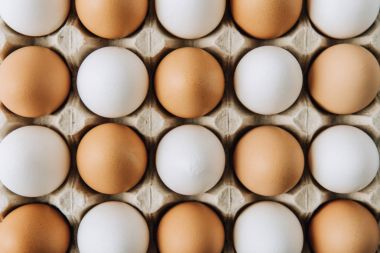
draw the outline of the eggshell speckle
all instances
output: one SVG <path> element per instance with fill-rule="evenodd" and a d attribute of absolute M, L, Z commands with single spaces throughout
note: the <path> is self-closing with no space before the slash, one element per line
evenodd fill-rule
<path fill-rule="evenodd" d="M 188 47 L 175 50 L 168 55 L 160 62 L 155 75 L 155 90 L 158 98 L 163 107 L 171 113 L 179 117 L 186 118 L 194 118 L 202 116 L 213 110 L 223 97 L 224 91 L 224 76 L 222 68 L 214 57 L 204 50 L 197 48 L 192 48 Z"/>
<path fill-rule="evenodd" d="M 37 46 L 28 46 L 17 50 L 7 56 L 0 66 L 0 100 L 9 110 L 21 116 L 28 117 L 38 117 L 50 114 L 58 109 L 62 105 L 69 93 L 71 80 L 69 70 L 66 64 L 60 56 L 50 49 Z"/>
<path fill-rule="evenodd" d="M 295 186 L 300 179 L 302 175 L 304 167 L 304 156 L 300 145 L 296 139 L 288 132 L 278 127 L 270 126 L 264 126 L 255 128 L 243 136 L 239 141 L 235 149 L 233 159 L 235 172 L 240 181 L 246 187 L 253 192 L 267 196 L 274 196 L 288 191 Z"/>
<path fill-rule="evenodd" d="M 134 253 L 146 253 L 149 245 L 149 232 L 147 224 L 144 218 L 136 209 L 129 205 L 122 202 L 111 201 L 99 204 L 86 213 L 79 226 L 77 238 L 79 251 L 83 253 L 125 253 L 129 252 Z"/>
<path fill-rule="evenodd" d="M 147 152 L 144 143 L 136 133 L 130 128 L 126 126 L 113 123 L 108 123 L 96 127 L 90 130 L 82 139 L 78 147 L 77 154 L 77 165 L 79 173 L 88 186 L 99 192 L 107 194 L 117 194 L 129 190 L 138 183 L 144 174 L 147 164 Z"/>
<path fill-rule="evenodd" d="M 76 0 L 75 3 L 77 13 L 80 20 L 89 31 L 102 38 L 113 39 L 121 38 L 129 35 L 135 31 L 143 22 L 147 13 L 148 7 L 148 0 L 81 0 Z"/>
<path fill-rule="evenodd" d="M 338 44 L 327 49 L 320 54 L 313 63 L 308 75 L 310 95 L 318 105 L 329 112 L 337 114 L 350 114 L 355 113 L 365 108 L 373 101 L 380 89 L 380 67 L 375 57 L 367 50 L 360 46 L 349 44 Z"/>
<path fill-rule="evenodd" d="M 212 253 L 219 253 L 223 250 L 225 234 L 223 224 L 215 212 L 210 208 L 202 203 L 194 202 L 186 202 L 177 205 L 170 209 L 162 218 L 159 224 L 157 234 L 158 248 L 161 253 L 199 253 L 203 252 Z"/>
<path fill-rule="evenodd" d="M 236 23 L 246 32 L 252 36 L 261 39 L 273 39 L 281 36 L 291 29 L 297 21 L 301 13 L 302 7 L 302 0 L 286 0 L 288 1 L 280 0 L 231 0 L 231 9 L 232 15 Z"/>
<path fill-rule="evenodd" d="M 327 204 L 317 211 L 310 221 L 309 234 L 312 248 L 314 253 L 356 253 L 363 252 L 374 253 L 376 252 L 380 237 L 378 225 L 374 217 L 363 205 L 351 200 L 336 200 Z"/>
<path fill-rule="evenodd" d="M 0 144 L 0 178 L 2 183 L 11 191 L 19 195 L 29 197 L 36 197 L 48 194 L 55 190 L 63 183 L 67 176 L 70 168 L 70 152 L 66 143 L 60 135 L 54 131 L 46 127 L 40 126 L 27 126 L 16 129 L 5 137 Z"/>
<path fill-rule="evenodd" d="M 70 228 L 67 221 L 63 215 L 53 207 L 46 204 L 28 204 L 17 208 L 7 215 L 4 220 L 0 223 L 0 252 L 7 253 L 65 253 L 68 251 L 70 243 Z"/>
<path fill-rule="evenodd" d="M 223 173 L 225 164 L 225 155 L 223 147 L 220 141 L 211 131 L 204 127 L 196 125 L 183 125 L 172 130 L 163 137 L 158 146 L 156 156 L 156 165 L 158 174 L 165 185 L 175 192 L 185 195 L 194 195 L 206 192 L 212 188 L 220 179 Z"/>
<path fill-rule="evenodd" d="M 376 176 L 379 166 L 379 154 L 375 143 L 365 132 L 355 127 L 344 125 L 340 125 L 326 129 L 315 138 L 310 147 L 309 154 L 309 166 L 312 174 L 319 184 L 331 191 L 339 193 L 350 193 L 358 191 L 367 186 Z"/>

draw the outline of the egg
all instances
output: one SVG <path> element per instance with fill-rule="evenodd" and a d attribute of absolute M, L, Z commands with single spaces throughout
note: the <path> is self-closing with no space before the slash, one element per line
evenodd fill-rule
<path fill-rule="evenodd" d="M 70 227 L 65 217 L 55 208 L 47 204 L 42 204 L 37 203 L 33 204 L 27 204 L 17 208 L 11 212 L 4 218 L 0 224 L 0 252 L 9 253 L 64 253 L 68 252 L 70 244 Z"/>
<path fill-rule="evenodd" d="M 117 194 L 127 191 L 136 185 L 144 175 L 147 164 L 147 151 L 144 143 L 138 135 L 130 128 L 123 125 L 112 123 L 106 123 L 98 126 L 90 130 L 82 139 L 79 144 L 77 152 L 77 165 L 79 174 L 88 186 L 97 191 L 106 194 Z"/>
<path fill-rule="evenodd" d="M 147 14 L 148 8 L 148 0 L 111 0 L 113 1 L 105 0 L 75 0 L 76 11 L 79 18 L 83 25 L 91 32 L 100 37 L 108 39 L 116 39 L 125 37 L 136 31 L 138 27 L 142 24 Z"/>
<path fill-rule="evenodd" d="M 56 111 L 65 101 L 70 90 L 71 82 L 70 72 L 64 60 L 56 53 L 50 49 L 37 46 L 29 46 L 18 49 L 7 56 L 0 66 L 0 99 L 4 106 L 14 113 L 24 117 L 38 117 L 47 115 Z"/>
<path fill-rule="evenodd" d="M 57 30 L 65 21 L 68 15 L 70 8 L 70 0 L 2 0 L 0 3 L 0 15 L 4 22 L 14 30 L 19 33 L 29 36 L 45 36 Z"/>
<path fill-rule="evenodd" d="M 220 253 L 223 249 L 225 236 L 223 224 L 217 214 L 208 206 L 199 202 L 185 202 L 176 205 L 167 211 L 159 222 L 157 233 L 157 238 L 158 248 L 161 253 L 200 253 L 204 252 L 211 253 Z"/>
<path fill-rule="evenodd" d="M 211 131 L 204 127 L 196 125 L 183 125 L 173 129 L 162 138 L 158 145 L 156 153 L 156 165 L 158 174 L 164 184 L 174 192 L 184 195 L 194 195 L 203 193 L 215 186 L 222 176 L 225 165 L 225 155 L 222 143 L 219 140 Z"/>
<path fill-rule="evenodd" d="M 375 57 L 367 50 L 360 46 L 349 44 L 339 44 L 328 48 L 319 55 L 312 64 L 308 75 L 309 89 L 310 94 L 316 103 L 322 108 L 330 113 L 339 114 L 350 114 L 355 113 L 365 108 L 373 101 L 380 89 L 380 67 Z"/>
<path fill-rule="evenodd" d="M 288 132 L 278 127 L 272 126 L 262 126 L 253 129 L 244 135 L 237 144 L 233 156 L 233 164 L 236 175 L 242 184 L 251 191 L 257 194 L 268 196 L 275 196 L 286 192 L 295 186 L 300 179 L 302 175 L 304 167 L 304 157 L 302 149 L 297 140 Z"/>
<path fill-rule="evenodd" d="M 320 31 L 330 37 L 338 39 L 345 39 L 354 37 L 359 35 L 366 31 L 375 21 L 380 9 L 380 2 L 377 0 L 363 0 L 359 1 L 355 0 L 308 0 L 307 4 L 308 6 L 308 13 L 311 20 L 315 27 Z"/>
<path fill-rule="evenodd" d="M 78 246 L 80 253 L 122 253 L 120 252 L 146 253 L 149 245 L 149 230 L 146 222 L 143 216 L 133 207 L 125 203 L 116 201 L 112 201 L 102 203 L 94 207 L 87 212 L 81 221 L 79 225 L 77 237 Z"/>
<path fill-rule="evenodd" d="M 375 178 L 379 167 L 379 154 L 375 143 L 365 132 L 355 127 L 346 125 L 337 125 L 329 128 L 320 133 L 311 144 L 309 152 L 309 167 L 312 174 L 316 181 L 325 188 L 330 191 L 338 193 L 350 193 L 362 190 Z"/>
<path fill-rule="evenodd" d="M 271 39 L 279 37 L 283 35 L 293 27 L 299 18 L 302 10 L 302 0 L 291 0 L 287 1 L 279 0 L 231 0 L 231 11 L 233 18 L 239 27 L 251 36 L 261 39 Z"/>
<path fill-rule="evenodd" d="M 297 99 L 302 89 L 303 77 L 301 68 L 296 58 L 286 50 L 275 46 L 262 46 L 249 51 L 240 61 L 235 69 L 234 78 L 234 88 L 238 99 L 244 106 L 253 112 L 264 115 L 270 115 L 280 113 L 289 108 Z"/>
<path fill-rule="evenodd" d="M 179 1 L 167 0 L 155 0 L 155 8 L 158 19 L 164 28 L 171 33 L 176 36 L 183 39 L 198 39 L 212 32 L 219 24 L 223 18 L 226 6 L 226 0 L 183 0 Z"/>
<path fill-rule="evenodd" d="M 356 253 L 363 252 L 373 253 L 377 252 L 377 248 L 379 243 L 379 229 L 375 217 L 363 206 L 357 202 L 350 200 L 341 200 L 332 201 L 323 206 L 314 214 L 310 222 L 309 229 L 309 235 L 312 248 L 314 253 L 328 253 L 332 252 L 337 253 Z"/>
<path fill-rule="evenodd" d="M 49 194 L 58 188 L 65 180 L 68 174 L 70 167 L 70 154 L 68 146 L 62 137 L 54 131 L 46 127 L 40 126 L 24 126 L 13 131 L 4 138 L 0 144 L 0 179 L 3 185 L 16 194 L 27 197 L 37 197 Z"/>
<path fill-rule="evenodd" d="M 223 70 L 217 60 L 210 54 L 204 50 L 197 48 L 186 47 L 175 50 L 167 55 L 160 63 L 157 68 L 155 75 L 155 90 L 158 100 L 165 109 L 176 116 L 183 118 L 194 118 L 203 116 L 207 114 L 215 108 L 222 98 L 224 93 L 224 75 Z"/>
<path fill-rule="evenodd" d="M 249 206 L 240 213 L 235 222 L 233 229 L 233 240 L 236 253 L 292 253 L 301 253 L 302 251 L 304 238 L 303 237 L 303 231 L 300 222 L 294 213 L 289 209 L 283 205 L 272 201 L 262 201 Z"/>
<path fill-rule="evenodd" d="M 144 101 L 148 91 L 149 82 L 149 78 L 147 70 L 144 64 L 140 58 L 132 52 L 124 48 L 118 47 L 105 47 L 96 50 L 86 57 L 79 68 L 77 78 L 77 85 L 79 96 L 87 108 L 100 116 L 110 118 L 116 118 L 125 116 L 135 111 Z"/>

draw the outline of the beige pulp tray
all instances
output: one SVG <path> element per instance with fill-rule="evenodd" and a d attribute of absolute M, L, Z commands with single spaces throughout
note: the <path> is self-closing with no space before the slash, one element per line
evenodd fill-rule
<path fill-rule="evenodd" d="M 76 15 L 73 3 L 70 16 L 64 26 L 52 35 L 35 38 L 20 35 L 13 31 L 0 20 L 0 56 L 2 60 L 15 49 L 29 45 L 39 45 L 51 48 L 60 53 L 66 60 L 72 72 L 72 89 L 68 100 L 63 107 L 52 115 L 34 119 L 26 119 L 13 114 L 1 106 L 0 111 L 0 139 L 19 126 L 35 124 L 49 126 L 62 134 L 70 145 L 72 158 L 72 163 L 69 177 L 61 187 L 48 196 L 37 198 L 27 198 L 15 195 L 0 184 L 0 213 L 5 214 L 21 204 L 38 201 L 48 203 L 58 207 L 71 223 L 73 234 L 72 246 L 69 252 L 77 252 L 76 233 L 79 223 L 85 212 L 95 205 L 108 200 L 118 200 L 130 203 L 141 211 L 148 221 L 151 237 L 149 252 L 157 252 L 156 239 L 156 230 L 159 219 L 168 208 L 178 202 L 188 200 L 198 200 L 210 205 L 223 217 L 226 233 L 225 252 L 233 252 L 232 229 L 235 217 L 243 207 L 263 199 L 274 200 L 285 204 L 295 212 L 303 224 L 305 235 L 308 219 L 321 203 L 339 197 L 354 199 L 366 204 L 379 218 L 380 214 L 380 172 L 372 183 L 362 191 L 353 194 L 337 195 L 322 189 L 311 177 L 307 167 L 301 180 L 290 192 L 274 197 L 262 197 L 247 191 L 237 180 L 233 172 L 231 157 L 235 144 L 244 133 L 255 126 L 268 124 L 281 126 L 293 133 L 302 144 L 306 155 L 311 140 L 316 134 L 326 127 L 337 124 L 347 124 L 357 126 L 367 132 L 375 141 L 378 146 L 380 142 L 380 95 L 368 108 L 354 115 L 336 116 L 323 112 L 314 105 L 307 93 L 306 82 L 298 100 L 291 108 L 281 114 L 270 116 L 263 116 L 250 112 L 239 103 L 233 91 L 233 72 L 238 61 L 248 51 L 261 45 L 276 45 L 291 51 L 301 64 L 305 77 L 311 61 L 323 49 L 337 43 L 346 42 L 362 45 L 374 53 L 378 61 L 380 56 L 380 19 L 363 35 L 350 40 L 332 40 L 321 35 L 311 25 L 304 8 L 302 16 L 296 26 L 283 37 L 272 40 L 255 40 L 240 31 L 233 22 L 228 7 L 221 25 L 207 37 L 195 40 L 182 40 L 171 35 L 161 27 L 154 12 L 154 2 L 150 0 L 149 14 L 141 28 L 131 36 L 118 40 L 106 40 L 89 33 L 81 24 Z M 76 88 L 76 75 L 79 65 L 88 54 L 98 48 L 111 45 L 128 48 L 138 54 L 144 61 L 150 73 L 150 89 L 144 104 L 134 113 L 125 117 L 111 120 L 99 117 L 87 110 L 79 98 Z M 92 191 L 79 177 L 75 163 L 76 148 L 81 138 L 91 127 L 105 122 L 116 122 L 128 125 L 138 131 L 146 143 L 149 153 L 149 162 L 146 174 L 140 183 L 130 191 L 122 194 L 107 196 Z M 152 82 L 155 68 L 161 59 L 170 51 L 185 46 L 190 46 L 203 48 L 213 54 L 220 62 L 226 72 L 226 91 L 223 99 L 216 109 L 207 116 L 191 120 L 179 119 L 166 112 L 159 104 L 155 96 Z M 219 136 L 223 143 L 227 154 L 227 163 L 223 177 L 215 187 L 206 193 L 195 196 L 182 196 L 170 191 L 160 180 L 156 171 L 154 161 L 156 148 L 160 138 L 172 128 L 187 123 L 191 123 L 206 126 Z M 305 237 L 304 252 L 310 252 L 310 248 Z"/>

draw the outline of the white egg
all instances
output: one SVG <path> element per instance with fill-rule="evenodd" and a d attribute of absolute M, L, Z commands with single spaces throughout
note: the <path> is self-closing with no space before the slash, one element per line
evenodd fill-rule
<path fill-rule="evenodd" d="M 211 131 L 204 127 L 195 125 L 184 125 L 173 129 L 163 137 L 158 146 L 156 156 L 156 165 L 159 176 L 166 186 L 175 192 L 185 195 L 194 195 L 206 192 L 212 188 L 220 179 L 223 173 L 225 164 L 225 155 L 223 147 L 220 141 Z"/>
<path fill-rule="evenodd" d="M 79 225 L 77 237 L 78 246 L 80 253 L 125 253 L 129 252 L 134 253 L 146 253 L 149 245 L 149 230 L 144 217 L 133 207 L 123 202 L 111 201 L 99 204 L 86 213 Z"/>
<path fill-rule="evenodd" d="M 350 193 L 358 191 L 364 188 L 373 180 L 377 173 L 379 166 L 379 154 L 376 146 L 373 140 L 363 131 L 355 127 L 343 125 L 339 125 L 328 128 L 318 135 L 312 143 L 309 152 L 309 164 L 310 170 L 313 176 L 318 183 L 325 188 L 330 191 L 338 193 Z"/>
<path fill-rule="evenodd" d="M 308 0 L 308 10 L 309 16 L 313 24 L 323 33 L 332 38 L 341 39 L 351 38 L 359 35 L 366 31 L 374 22 L 379 12 L 380 4 L 380 0 L 312 0 Z"/>
<path fill-rule="evenodd" d="M 259 114 L 268 115 L 276 114 L 284 111 L 290 107 L 297 99 L 302 89 L 303 77 L 301 68 L 296 58 L 286 50 L 279 47 L 271 46 L 264 46 L 253 49 L 249 52 L 241 59 L 236 68 L 234 76 L 234 86 L 236 94 L 241 103 L 251 111 Z"/>
<path fill-rule="evenodd" d="M 57 189 L 64 181 L 68 174 L 70 166 L 70 153 L 67 145 L 63 138 L 56 132 L 46 127 L 38 126 L 27 126 L 16 129 L 6 136 L 2 141 L 0 145 L 0 181 L 10 190 L 19 195 L 27 197 L 37 197 L 46 195 Z"/>
<path fill-rule="evenodd" d="M 70 0 L 0 0 L 0 14 L 5 23 L 18 33 L 30 36 L 42 36 L 50 34 L 59 28 L 65 21 L 68 15 L 70 8 Z"/>
<path fill-rule="evenodd" d="M 166 30 L 178 37 L 186 39 L 195 39 L 203 37 L 213 31 L 220 23 L 224 15 L 226 4 L 226 0 L 156 0 L 155 3 L 156 14 L 160 22 Z"/>
<path fill-rule="evenodd" d="M 303 231 L 300 222 L 294 213 L 289 209 L 283 205 L 272 201 L 263 201 L 252 205 L 247 208 L 238 216 L 233 229 L 233 236 L 234 246 L 237 253 L 299 253 L 302 251 L 304 238 L 303 237 Z"/>
<path fill-rule="evenodd" d="M 149 82 L 149 78 L 147 70 L 142 60 L 134 53 L 124 48 L 118 47 L 104 47 L 93 52 L 83 61 L 78 71 L 77 82 L 77 86 L 80 98 L 89 110 L 103 117 L 112 118 L 118 118 L 129 114 L 136 110 L 144 101 L 148 91 Z"/>

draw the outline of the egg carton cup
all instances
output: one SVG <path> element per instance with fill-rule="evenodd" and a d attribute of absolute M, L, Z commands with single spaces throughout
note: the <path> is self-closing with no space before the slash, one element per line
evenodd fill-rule
<path fill-rule="evenodd" d="M 143 25 L 133 34 L 126 38 L 114 40 L 101 39 L 87 31 L 79 21 L 72 2 L 70 15 L 64 25 L 56 32 L 48 36 L 34 38 L 21 35 L 10 28 L 0 19 L 0 62 L 13 51 L 23 46 L 36 45 L 52 48 L 64 58 L 69 66 L 72 76 L 72 88 L 68 99 L 60 109 L 51 115 L 33 119 L 23 118 L 8 111 L 4 106 L 0 106 L 0 139 L 16 128 L 27 125 L 44 125 L 56 130 L 64 137 L 69 145 L 72 159 L 70 173 L 65 182 L 55 191 L 49 195 L 37 198 L 28 198 L 16 195 L 0 184 L 0 212 L 3 216 L 16 207 L 26 203 L 39 202 L 49 203 L 57 207 L 69 220 L 72 230 L 72 241 L 69 253 L 79 253 L 76 238 L 78 226 L 84 214 L 95 205 L 104 201 L 115 200 L 126 202 L 137 208 L 146 218 L 150 231 L 150 240 L 149 252 L 157 252 L 156 233 L 159 220 L 168 208 L 180 202 L 191 200 L 201 201 L 212 207 L 220 216 L 224 224 L 226 233 L 225 253 L 234 252 L 232 233 L 234 221 L 243 208 L 255 202 L 263 200 L 273 200 L 284 204 L 296 213 L 304 229 L 305 241 L 303 252 L 311 252 L 307 237 L 307 224 L 314 211 L 323 203 L 332 199 L 343 198 L 358 200 L 369 208 L 378 219 L 380 215 L 380 172 L 369 186 L 358 192 L 350 194 L 335 194 L 324 189 L 311 177 L 307 163 L 301 180 L 291 191 L 274 197 L 263 197 L 249 191 L 239 182 L 234 174 L 232 164 L 232 153 L 237 142 L 248 130 L 261 125 L 277 125 L 289 131 L 300 141 L 307 159 L 308 148 L 313 138 L 322 130 L 333 125 L 344 124 L 356 126 L 368 133 L 379 148 L 380 140 L 380 95 L 365 109 L 352 115 L 333 115 L 322 110 L 312 101 L 307 91 L 307 75 L 309 66 L 313 59 L 324 49 L 338 43 L 349 43 L 361 45 L 370 50 L 379 61 L 380 54 L 380 16 L 370 29 L 360 36 L 346 40 L 336 40 L 328 38 L 317 31 L 311 23 L 304 8 L 298 23 L 286 34 L 280 38 L 269 40 L 258 40 L 247 35 L 234 24 L 228 7 L 222 22 L 211 34 L 197 40 L 183 40 L 170 35 L 158 22 L 154 9 L 154 1 L 150 0 L 149 13 Z M 144 61 L 150 76 L 150 86 L 146 100 L 140 108 L 130 115 L 115 119 L 102 118 L 89 111 L 80 100 L 76 87 L 76 78 L 78 69 L 81 63 L 88 54 L 97 49 L 106 46 L 117 46 L 126 48 L 134 52 Z M 114 122 L 130 126 L 138 132 L 146 144 L 149 155 L 148 166 L 144 177 L 137 186 L 125 193 L 114 195 L 103 195 L 92 190 L 81 180 L 76 166 L 75 155 L 79 141 L 88 130 L 95 126 L 107 122 Z M 214 55 L 224 69 L 226 82 L 226 89 L 221 103 L 208 115 L 194 119 L 181 119 L 169 114 L 159 103 L 153 89 L 153 80 L 155 69 L 162 58 L 174 49 L 188 46 L 202 48 Z M 195 124 L 204 126 L 213 131 L 221 140 L 225 149 L 227 161 L 222 179 L 208 192 L 193 196 L 182 196 L 171 191 L 161 181 L 155 168 L 155 154 L 158 143 L 165 133 L 177 126 L 184 124 Z M 263 45 L 273 45 L 288 49 L 298 60 L 304 73 L 304 85 L 300 96 L 293 106 L 282 113 L 270 116 L 264 116 L 250 112 L 238 101 L 233 89 L 233 72 L 239 60 L 250 50 Z"/>

